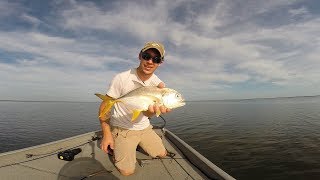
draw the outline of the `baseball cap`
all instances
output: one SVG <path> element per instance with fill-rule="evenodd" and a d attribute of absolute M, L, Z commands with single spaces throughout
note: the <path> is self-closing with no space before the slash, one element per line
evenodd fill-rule
<path fill-rule="evenodd" d="M 144 46 L 141 51 L 144 52 L 149 49 L 154 48 L 158 50 L 162 59 L 164 59 L 165 50 L 163 44 L 159 42 L 147 42 Z"/>

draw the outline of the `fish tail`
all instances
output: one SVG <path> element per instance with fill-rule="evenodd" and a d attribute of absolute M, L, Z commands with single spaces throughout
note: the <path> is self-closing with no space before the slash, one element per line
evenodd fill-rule
<path fill-rule="evenodd" d="M 104 101 L 109 101 L 107 100 L 113 99 L 111 97 L 104 95 L 96 93 L 95 94 L 95 95 Z"/>
<path fill-rule="evenodd" d="M 95 95 L 101 99 L 106 103 L 106 105 L 102 111 L 100 112 L 99 117 L 100 118 L 102 117 L 109 112 L 110 112 L 110 111 L 112 107 L 116 102 L 121 102 L 118 100 L 112 100 L 114 99 L 110 97 L 105 95 L 99 94 L 96 93 Z"/>

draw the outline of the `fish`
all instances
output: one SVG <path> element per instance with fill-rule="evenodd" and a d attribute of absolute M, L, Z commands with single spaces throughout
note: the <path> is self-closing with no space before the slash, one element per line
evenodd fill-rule
<path fill-rule="evenodd" d="M 132 112 L 132 116 L 131 121 L 135 121 L 142 111 L 147 111 L 149 106 L 149 105 L 153 105 L 164 106 L 171 109 L 177 108 L 186 105 L 185 100 L 181 94 L 175 90 L 170 88 L 159 88 L 155 86 L 145 86 L 136 89 L 116 99 L 111 98 L 108 96 L 96 93 L 94 94 L 101 99 L 106 102 L 106 105 L 99 115 L 99 117 L 102 117 L 111 110 L 112 106 L 116 103 L 123 103 L 128 110 Z M 160 110 L 156 112 L 157 118 L 161 114 Z"/>

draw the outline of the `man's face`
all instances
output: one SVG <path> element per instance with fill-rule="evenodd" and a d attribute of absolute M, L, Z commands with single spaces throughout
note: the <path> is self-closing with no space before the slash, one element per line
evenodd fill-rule
<path fill-rule="evenodd" d="M 140 61 L 140 66 L 142 70 L 143 73 L 147 75 L 149 75 L 153 73 L 157 68 L 160 64 L 158 63 L 154 63 L 152 60 L 152 58 L 157 56 L 160 57 L 159 52 L 158 54 L 157 50 L 151 49 L 146 50 L 148 51 L 144 51 L 147 53 L 152 57 L 147 60 L 143 59 L 141 54 L 141 52 L 139 57 Z"/>

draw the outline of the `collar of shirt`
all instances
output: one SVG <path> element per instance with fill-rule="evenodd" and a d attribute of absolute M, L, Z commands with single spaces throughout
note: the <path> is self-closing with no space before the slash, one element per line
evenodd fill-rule
<path fill-rule="evenodd" d="M 152 84 L 152 80 L 154 76 L 154 74 L 152 74 L 152 75 L 148 80 L 144 81 L 143 81 L 138 77 L 137 70 L 136 68 L 132 69 L 131 71 L 132 77 L 131 75 L 131 80 L 136 82 L 142 85 L 143 86 L 154 86 L 156 85 Z"/>

